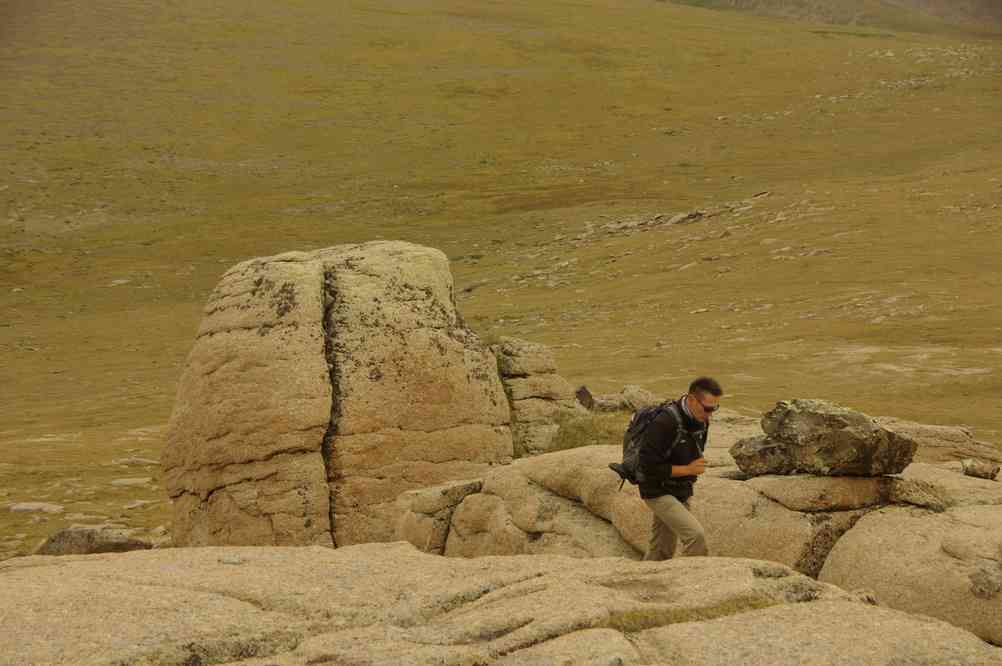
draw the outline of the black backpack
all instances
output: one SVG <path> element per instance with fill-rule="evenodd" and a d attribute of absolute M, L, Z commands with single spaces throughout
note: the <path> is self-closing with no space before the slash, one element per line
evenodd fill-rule
<path fill-rule="evenodd" d="M 635 411 L 624 434 L 623 443 L 623 456 L 622 463 L 610 463 L 608 467 L 621 476 L 620 491 L 627 480 L 634 485 L 641 483 L 645 480 L 640 470 L 639 459 L 642 436 L 647 427 L 664 412 L 670 412 L 678 425 L 675 440 L 669 445 L 669 451 L 675 447 L 682 438 L 683 432 L 682 421 L 677 401 L 669 401 L 660 404 L 644 407 Z"/>

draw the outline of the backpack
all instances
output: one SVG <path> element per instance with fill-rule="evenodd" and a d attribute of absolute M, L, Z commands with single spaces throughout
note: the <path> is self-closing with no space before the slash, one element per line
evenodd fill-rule
<path fill-rule="evenodd" d="M 608 467 L 621 476 L 620 491 L 627 480 L 634 485 L 641 483 L 645 480 L 640 470 L 639 459 L 643 433 L 650 424 L 664 412 L 670 412 L 678 425 L 675 438 L 668 448 L 669 452 L 678 444 L 683 435 L 682 421 L 676 401 L 669 401 L 660 404 L 644 407 L 635 411 L 624 434 L 623 443 L 623 456 L 622 463 L 610 463 Z"/>

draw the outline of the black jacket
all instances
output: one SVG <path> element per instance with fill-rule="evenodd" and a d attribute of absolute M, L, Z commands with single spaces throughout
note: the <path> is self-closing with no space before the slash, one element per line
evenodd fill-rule
<path fill-rule="evenodd" d="M 666 410 L 647 426 L 642 435 L 639 456 L 639 468 L 644 480 L 639 485 L 641 498 L 650 499 L 669 494 L 684 502 L 692 496 L 695 476 L 671 477 L 671 466 L 686 465 L 701 457 L 707 440 L 708 426 L 688 416 L 680 407 L 682 436 L 676 446 L 669 453 L 667 449 L 675 441 L 679 424 L 674 415 Z"/>

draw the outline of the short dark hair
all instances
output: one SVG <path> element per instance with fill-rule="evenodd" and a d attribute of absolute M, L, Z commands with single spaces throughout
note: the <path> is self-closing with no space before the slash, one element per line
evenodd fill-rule
<path fill-rule="evenodd" d="M 689 394 L 700 392 L 718 397 L 723 396 L 723 390 L 719 383 L 714 379 L 706 376 L 701 376 L 692 381 L 688 390 Z"/>

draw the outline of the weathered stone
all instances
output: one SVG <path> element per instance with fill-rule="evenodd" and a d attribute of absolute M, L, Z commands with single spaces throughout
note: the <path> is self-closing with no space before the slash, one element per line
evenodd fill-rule
<path fill-rule="evenodd" d="M 497 360 L 462 323 L 455 308 L 447 259 L 437 250 L 398 242 L 380 242 L 251 260 L 228 270 L 210 298 L 196 341 L 183 373 L 163 457 L 165 486 L 174 503 L 175 539 L 179 545 L 236 544 L 345 544 L 393 538 L 397 519 L 395 499 L 401 491 L 451 479 L 477 477 L 492 464 L 509 460 L 512 452 L 508 405 L 497 372 Z"/>
<path fill-rule="evenodd" d="M 794 511 L 808 512 L 853 510 L 888 504 L 891 481 L 885 477 L 825 477 L 802 475 L 792 476 L 761 476 L 748 479 L 747 484 L 767 497 Z"/>
<path fill-rule="evenodd" d="M 848 589 L 862 588 L 873 591 L 881 602 L 895 609 L 932 616 L 964 628 L 997 645 L 1002 645 L 1002 513 L 997 506 L 963 506 L 938 514 L 914 508 L 891 507 L 872 512 L 860 520 L 839 542 L 831 552 L 820 574 L 820 579 Z"/>
<path fill-rule="evenodd" d="M 796 664 L 804 666 L 834 666 L 841 663 L 862 666 L 953 664 L 971 666 L 987 666 L 1000 663 L 1001 651 L 946 623 L 893 610 L 844 601 L 828 601 L 802 604 L 785 604 L 754 612 L 730 615 L 705 622 L 678 623 L 647 630 L 633 637 L 635 643 L 641 646 L 642 664 L 698 664 L 702 666 L 732 666 L 736 664 Z"/>
<path fill-rule="evenodd" d="M 711 554 L 730 557 L 744 557 L 778 562 L 815 577 L 833 545 L 859 519 L 861 512 L 849 511 L 808 514 L 790 510 L 757 492 L 744 482 L 704 475 L 696 485 L 694 497 L 690 501 L 693 513 L 704 527 Z"/>
<path fill-rule="evenodd" d="M 635 411 L 645 407 L 655 405 L 664 402 L 653 393 L 639 386 L 633 385 L 627 385 L 621 392 L 623 405 L 628 409 Z"/>
<path fill-rule="evenodd" d="M 575 390 L 575 396 L 579 404 L 580 404 L 585 408 L 590 410 L 594 407 L 595 401 L 594 397 L 586 386 L 582 385 Z"/>
<path fill-rule="evenodd" d="M 447 556 L 472 557 L 487 555 L 538 554 L 556 554 L 584 557 L 616 556 L 636 559 L 640 554 L 624 540 L 614 526 L 598 517 L 579 503 L 557 495 L 541 487 L 526 475 L 543 456 L 518 461 L 512 465 L 494 470 L 485 477 L 482 492 L 466 497 L 454 512 L 445 550 Z"/>
<path fill-rule="evenodd" d="M 533 375 L 526 377 L 507 378 L 503 383 L 511 401 L 516 401 L 531 398 L 540 398 L 550 400 L 573 400 L 573 389 L 566 379 L 556 374 L 548 374 L 544 375 Z"/>
<path fill-rule="evenodd" d="M 492 473 L 494 481 L 485 483 L 484 492 L 495 496 L 469 495 L 455 512 L 445 554 L 463 556 L 541 552 L 581 555 L 622 551 L 619 541 L 611 536 L 610 528 L 639 555 L 645 551 L 650 537 L 651 514 L 634 487 L 619 488 L 619 477 L 607 468 L 608 463 L 621 459 L 621 446 L 589 446 L 538 456 Z M 834 542 L 862 515 L 857 511 L 843 511 L 808 515 L 787 509 L 743 483 L 705 475 L 696 483 L 696 495 L 691 501 L 692 510 L 705 528 L 712 555 L 772 560 L 816 576 Z M 527 533 L 560 532 L 538 546 L 527 546 Z"/>
<path fill-rule="evenodd" d="M 540 344 L 513 338 L 507 337 L 501 339 L 500 344 L 491 347 L 498 360 L 498 366 L 502 377 L 519 377 L 537 374 L 556 373 L 556 365 L 552 352 L 549 347 Z"/>
<path fill-rule="evenodd" d="M 583 560 L 554 556 L 448 559 L 421 554 L 406 544 L 368 544 L 343 548 L 195 548 L 59 558 L 20 558 L 0 563 L 6 596 L 0 654 L 16 664 L 230 664 L 244 666 L 303 666 L 310 664 L 428 665 L 550 664 L 610 664 L 723 663 L 721 655 L 738 655 L 726 663 L 829 663 L 848 654 L 854 663 L 933 663 L 988 664 L 999 653 L 961 629 L 856 602 L 850 594 L 772 563 L 721 558 L 685 558 L 667 563 L 643 563 L 614 558 Z M 865 648 L 884 660 L 854 659 Z M 684 650 L 682 659 L 670 659 L 671 650 Z M 791 651 L 803 641 L 801 653 Z"/>
<path fill-rule="evenodd" d="M 875 417 L 878 425 L 917 442 L 918 446 L 914 459 L 915 462 L 937 463 L 971 457 L 1002 463 L 1002 449 L 989 443 L 978 441 L 969 429 L 963 427 L 925 424 L 892 417 Z"/>
<path fill-rule="evenodd" d="M 989 461 L 974 459 L 965 459 L 961 461 L 964 475 L 990 480 L 995 480 L 1000 471 L 1000 465 Z"/>
<path fill-rule="evenodd" d="M 34 554 L 55 556 L 102 553 L 124 552 L 149 549 L 154 546 L 151 542 L 132 536 L 131 530 L 95 526 L 75 525 L 57 532 L 44 541 L 36 550 Z"/>
<path fill-rule="evenodd" d="M 873 419 L 863 414 L 820 400 L 779 401 L 774 409 L 762 416 L 762 428 L 767 436 L 743 439 L 732 447 L 731 454 L 742 470 L 751 475 L 806 473 L 827 476 L 876 476 L 900 472 L 910 463 L 917 446 L 914 441 L 878 426 Z"/>
<path fill-rule="evenodd" d="M 446 483 L 438 486 L 405 492 L 397 498 L 400 516 L 397 524 L 396 537 L 401 540 L 407 541 L 422 551 L 442 555 L 455 507 L 468 495 L 479 492 L 482 487 L 482 480 L 465 480 Z"/>
<path fill-rule="evenodd" d="M 984 479 L 970 477 L 938 465 L 923 463 L 913 463 L 900 474 L 890 478 L 890 500 L 895 503 L 905 503 L 928 508 L 938 512 L 954 506 L 981 505 L 1002 505 L 1002 484 Z"/>
<path fill-rule="evenodd" d="M 560 426 L 555 423 L 516 423 L 513 427 L 513 433 L 516 444 L 516 456 L 520 457 L 528 455 L 533 455 L 549 451 L 554 443 Z"/>
<path fill-rule="evenodd" d="M 554 422 L 564 411 L 562 403 L 558 401 L 530 398 L 511 402 L 511 407 L 513 420 L 523 423 L 534 423 L 549 424 Z"/>

